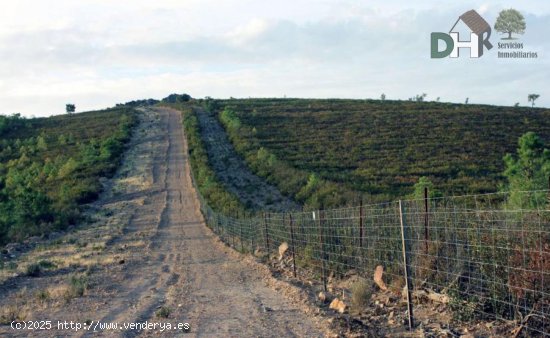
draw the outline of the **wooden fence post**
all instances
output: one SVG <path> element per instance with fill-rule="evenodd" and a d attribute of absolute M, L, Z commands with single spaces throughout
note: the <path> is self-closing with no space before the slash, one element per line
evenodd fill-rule
<path fill-rule="evenodd" d="M 403 260 L 404 266 L 405 281 L 405 285 L 407 292 L 408 321 L 409 330 L 412 330 L 414 326 L 413 315 L 413 308 L 411 296 L 411 290 L 412 282 L 410 274 L 409 255 L 409 240 L 407 235 L 408 231 L 407 225 L 404 216 L 404 209 L 401 200 L 399 200 L 399 209 L 400 223 L 402 243 Z"/>

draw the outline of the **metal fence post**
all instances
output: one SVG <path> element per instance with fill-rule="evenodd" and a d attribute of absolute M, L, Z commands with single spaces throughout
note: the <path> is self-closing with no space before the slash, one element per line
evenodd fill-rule
<path fill-rule="evenodd" d="M 250 241 L 250 252 L 254 253 L 255 249 L 255 233 L 253 233 L 253 221 L 251 218 L 248 222 L 249 225 L 248 230 L 248 234 Z"/>
<path fill-rule="evenodd" d="M 424 225 L 425 227 L 424 232 L 425 250 L 425 254 L 427 255 L 429 251 L 429 219 L 428 198 L 428 189 L 429 188 L 425 187 L 424 192 Z"/>
<path fill-rule="evenodd" d="M 244 251 L 243 244 L 243 220 L 240 220 L 239 218 L 239 233 L 240 241 L 241 253 L 245 252 Z"/>
<path fill-rule="evenodd" d="M 318 223 L 319 237 L 320 253 L 322 269 L 322 280 L 325 293 L 327 290 L 326 270 L 325 265 L 325 257 L 324 248 L 323 233 L 322 218 L 320 209 L 319 211 L 318 209 L 317 214 L 319 218 Z M 313 215 L 315 215 L 315 212 L 313 212 Z"/>
<path fill-rule="evenodd" d="M 362 250 L 363 246 L 364 229 L 363 216 L 363 201 L 361 197 L 360 201 L 359 216 L 359 246 Z"/>
<path fill-rule="evenodd" d="M 266 250 L 269 258 L 270 247 L 269 244 L 269 237 L 267 219 L 267 214 L 265 211 L 263 214 L 264 223 L 265 235 L 265 240 Z"/>
<path fill-rule="evenodd" d="M 409 257 L 409 241 L 408 237 L 406 233 L 408 229 L 404 217 L 404 210 L 401 199 L 399 201 L 399 209 L 400 223 L 402 243 L 403 260 L 404 266 L 405 281 L 405 285 L 407 292 L 408 321 L 409 330 L 413 330 L 412 329 L 414 325 L 413 316 L 413 308 L 411 296 L 411 290 L 412 282 L 410 274 Z"/>
<path fill-rule="evenodd" d="M 295 252 L 294 238 L 293 223 L 292 215 L 293 214 L 289 213 L 289 228 L 290 232 L 291 248 L 292 252 L 293 268 L 293 274 L 295 278 L 297 276 L 296 271 Z"/>
<path fill-rule="evenodd" d="M 233 248 L 236 248 L 235 239 L 236 236 L 234 226 L 235 221 L 234 220 L 230 223 L 227 224 L 231 224 L 231 231 L 233 246 Z"/>

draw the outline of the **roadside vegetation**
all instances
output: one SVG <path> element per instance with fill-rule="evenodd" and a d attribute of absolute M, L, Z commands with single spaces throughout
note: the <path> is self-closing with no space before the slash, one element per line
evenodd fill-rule
<path fill-rule="evenodd" d="M 167 102 L 165 98 L 164 104 L 171 107 L 182 111 L 183 117 L 183 125 L 186 135 L 188 145 L 188 149 L 193 177 L 201 195 L 213 209 L 226 215 L 236 216 L 245 214 L 246 208 L 237 197 L 226 190 L 217 177 L 216 174 L 209 164 L 208 157 L 203 141 L 201 140 L 200 131 L 198 120 L 191 104 L 183 103 L 189 100 L 183 101 L 177 99 L 170 95 L 171 100 Z"/>
<path fill-rule="evenodd" d="M 125 144 L 128 140 L 136 120 L 134 110 L 123 107 L 118 107 L 113 109 L 45 118 L 26 119 L 17 114 L 9 116 L 0 116 L 0 245 L 23 240 L 28 237 L 44 235 L 76 223 L 81 216 L 82 205 L 96 199 L 102 188 L 100 178 L 111 176 L 119 165 Z"/>

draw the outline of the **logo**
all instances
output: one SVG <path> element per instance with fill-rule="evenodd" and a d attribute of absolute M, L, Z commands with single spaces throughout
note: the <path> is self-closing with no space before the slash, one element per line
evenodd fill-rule
<path fill-rule="evenodd" d="M 431 33 L 431 58 L 443 58 L 448 57 L 455 58 L 459 57 L 461 48 L 468 48 L 470 51 L 470 58 L 478 58 L 482 56 L 485 48 L 488 50 L 492 49 L 493 47 L 489 40 L 491 33 L 491 26 L 474 10 L 470 10 L 459 16 L 459 17 L 448 33 L 438 32 Z M 463 35 L 469 32 L 469 40 L 462 40 L 464 37 L 460 35 L 461 31 Z M 444 49 L 440 50 L 440 42 L 444 43 Z"/>
<path fill-rule="evenodd" d="M 512 35 L 512 33 L 520 34 L 524 34 L 526 27 L 525 19 L 521 13 L 514 9 L 507 9 L 500 12 L 498 17 L 495 23 L 494 27 L 497 32 L 504 34 L 508 34 L 508 36 L 502 37 L 501 40 L 512 40 L 516 39 Z"/>
<path fill-rule="evenodd" d="M 524 42 L 512 41 L 519 39 L 511 34 L 525 34 L 526 24 L 523 15 L 517 10 L 510 8 L 511 9 L 502 10 L 497 17 L 494 27 L 497 32 L 504 34 L 504 36 L 500 39 L 506 42 L 497 42 L 498 51 L 497 56 L 500 59 L 523 59 L 538 58 L 539 55 L 537 51 L 529 50 L 524 50 Z"/>

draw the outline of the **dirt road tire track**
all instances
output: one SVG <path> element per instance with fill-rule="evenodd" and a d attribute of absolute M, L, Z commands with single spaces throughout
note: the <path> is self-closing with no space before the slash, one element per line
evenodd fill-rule
<path fill-rule="evenodd" d="M 152 252 L 163 258 L 159 273 L 160 277 L 157 286 L 157 299 L 165 298 L 165 304 L 175 311 L 171 317 L 179 321 L 190 322 L 192 329 L 192 336 L 200 337 L 207 336 L 241 337 L 248 336 L 322 336 L 322 331 L 316 323 L 303 313 L 301 308 L 295 305 L 269 286 L 266 281 L 269 277 L 255 269 L 234 254 L 230 254 L 216 239 L 212 232 L 207 229 L 200 213 L 196 193 L 192 185 L 187 157 L 187 150 L 181 122 L 181 113 L 173 110 L 159 109 L 161 124 L 168 135 L 166 157 L 167 168 L 164 172 L 164 188 L 167 195 L 166 202 L 159 225 L 158 231 L 152 241 Z M 149 309 L 143 313 L 142 320 L 148 315 L 150 320 L 155 320 L 153 312 Z"/>
<path fill-rule="evenodd" d="M 268 268 L 258 263 L 252 257 L 240 255 L 222 243 L 206 226 L 199 210 L 197 195 L 192 185 L 185 138 L 183 132 L 181 113 L 175 110 L 156 108 L 142 110 L 138 130 L 133 137 L 121 168 L 114 179 L 107 183 L 106 192 L 94 206 L 99 225 L 83 226 L 66 235 L 84 241 L 97 241 L 102 232 L 110 234 L 103 250 L 83 256 L 83 252 L 68 242 L 60 246 L 52 245 L 52 250 L 68 251 L 80 264 L 88 260 L 90 265 L 76 265 L 64 272 L 60 271 L 35 278 L 29 277 L 14 277 L 0 285 L 3 297 L 0 301 L 1 306 L 11 304 L 18 299 L 18 294 L 24 294 L 33 306 L 26 320 L 74 321 L 81 323 L 88 321 L 111 323 L 191 323 L 191 332 L 133 330 L 76 331 L 72 330 L 16 331 L 5 325 L 0 326 L 0 337 L 26 337 L 33 334 L 46 337 L 321 337 L 329 333 L 327 321 L 317 316 L 315 310 L 306 301 L 308 296 L 301 290 L 272 277 Z M 35 291 L 68 287 L 68 276 L 74 273 L 88 276 L 90 286 L 82 297 L 66 299 L 61 295 L 44 302 L 32 300 Z M 156 313 L 161 306 L 169 309 L 168 318 L 158 318 Z M 62 253 L 56 259 L 65 259 Z"/>

